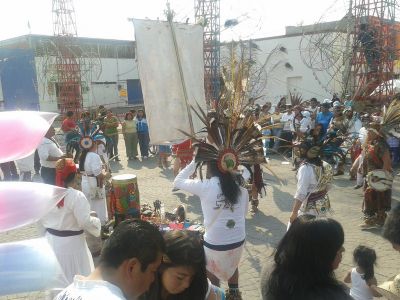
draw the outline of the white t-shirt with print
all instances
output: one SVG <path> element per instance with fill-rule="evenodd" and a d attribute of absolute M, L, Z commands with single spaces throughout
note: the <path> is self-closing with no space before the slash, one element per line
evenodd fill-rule
<path fill-rule="evenodd" d="M 109 282 L 101 280 L 88 280 L 84 277 L 77 274 L 74 278 L 74 282 L 55 297 L 54 300 L 103 300 L 126 300 L 120 288 L 114 285 Z"/>
<path fill-rule="evenodd" d="M 221 189 L 218 177 L 213 177 L 209 179 L 198 180 L 188 179 L 194 173 L 196 166 L 194 160 L 176 176 L 174 183 L 174 187 L 184 190 L 196 195 L 200 198 L 204 219 L 205 232 L 204 239 L 207 243 L 214 245 L 227 245 L 243 241 L 246 235 L 245 228 L 245 219 L 248 209 L 248 191 L 241 186 L 237 202 L 232 209 L 229 207 L 221 207 L 225 205 L 225 199 Z"/>

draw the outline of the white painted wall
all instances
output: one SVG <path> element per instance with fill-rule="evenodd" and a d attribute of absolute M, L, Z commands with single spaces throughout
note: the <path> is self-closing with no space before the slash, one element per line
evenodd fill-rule
<path fill-rule="evenodd" d="M 302 36 L 281 36 L 260 40 L 254 41 L 260 48 L 256 56 L 259 64 L 262 65 L 272 50 L 278 46 L 284 46 L 287 50 L 287 54 L 282 54 L 275 57 L 267 68 L 267 83 L 262 93 L 263 97 L 258 101 L 261 105 L 266 101 L 270 101 L 275 105 L 281 97 L 288 95 L 289 90 L 300 93 L 305 100 L 315 97 L 321 101 L 326 98 L 331 98 L 332 95 L 326 91 L 326 87 L 330 90 L 340 92 L 339 87 L 332 84 L 327 84 L 328 76 L 317 76 L 321 80 L 317 80 L 312 70 L 307 67 L 302 61 L 300 53 L 300 44 Z M 127 105 L 127 98 L 120 97 L 116 83 L 121 82 L 126 82 L 127 79 L 139 79 L 137 64 L 136 60 L 132 59 L 125 59 L 104 58 L 100 59 L 101 71 L 99 75 L 99 66 L 93 67 L 94 73 L 85 75 L 81 80 L 88 81 L 89 91 L 83 95 L 84 103 L 84 107 L 97 106 L 101 104 L 111 107 L 123 106 Z M 39 98 L 41 110 L 52 111 L 57 111 L 56 96 L 48 93 L 47 85 L 51 78 L 51 71 L 44 75 L 43 68 L 45 65 L 45 61 L 43 57 L 35 57 L 37 73 Z M 230 46 L 226 44 L 221 48 L 221 62 L 227 54 Z M 286 61 L 292 65 L 294 70 L 290 71 L 283 66 Z M 92 84 L 92 82 L 107 82 L 110 84 Z M 273 68 L 271 67 L 277 63 L 277 67 Z M 340 73 L 336 76 L 340 77 Z"/>
<path fill-rule="evenodd" d="M 82 80 L 88 83 L 89 90 L 83 93 L 83 103 L 84 107 L 88 107 L 97 106 L 102 104 L 111 107 L 123 106 L 127 105 L 127 98 L 119 96 L 116 82 L 122 82 L 126 88 L 126 79 L 138 79 L 137 65 L 135 59 L 120 59 L 102 58 L 99 63 L 95 63 L 91 73 L 87 73 L 83 75 Z M 55 90 L 52 94 L 48 87 L 49 82 L 58 80 L 56 74 L 50 70 L 46 69 L 46 66 L 50 66 L 53 62 L 55 58 L 51 58 L 36 57 L 35 60 L 38 83 L 38 88 L 40 109 L 44 111 L 58 111 Z M 100 82 L 105 84 L 91 84 L 94 82 Z M 90 65 L 86 61 L 84 65 Z"/>
<path fill-rule="evenodd" d="M 279 37 L 253 41 L 259 46 L 260 51 L 253 51 L 256 55 L 258 63 L 261 65 L 265 62 L 269 54 L 279 45 L 287 48 L 287 54 L 281 54 L 276 56 L 266 68 L 267 72 L 267 84 L 262 94 L 264 97 L 258 100 L 258 103 L 263 104 L 267 101 L 271 101 L 275 105 L 281 97 L 288 95 L 289 90 L 302 94 L 303 99 L 307 100 L 314 96 L 321 101 L 326 98 L 330 98 L 333 96 L 325 89 L 340 92 L 339 86 L 334 86 L 333 81 L 328 85 L 328 74 L 321 74 L 324 76 L 319 76 L 321 82 L 318 82 L 312 70 L 305 65 L 301 57 L 300 50 L 300 44 L 302 36 L 279 36 Z M 285 62 L 290 63 L 293 67 L 292 72 L 283 66 Z M 224 48 L 221 52 L 221 56 L 226 55 L 228 45 L 224 45 Z M 275 68 L 271 67 L 276 64 L 279 66 Z"/>

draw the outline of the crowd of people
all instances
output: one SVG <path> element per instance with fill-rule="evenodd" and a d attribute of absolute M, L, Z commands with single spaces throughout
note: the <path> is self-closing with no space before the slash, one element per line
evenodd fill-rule
<path fill-rule="evenodd" d="M 154 224 L 138 219 L 128 218 L 115 224 L 111 234 L 105 234 L 114 216 L 108 196 L 107 181 L 110 177 L 110 160 L 120 161 L 121 157 L 118 151 L 119 126 L 124 137 L 127 160 L 149 157 L 149 127 L 144 110 L 128 111 L 122 121 L 110 111 L 100 106 L 94 117 L 84 112 L 78 121 L 72 112 L 68 112 L 61 126 L 67 147 L 65 154 L 55 139 L 55 129 L 51 125 L 36 152 L 29 157 L 32 164 L 40 166 L 42 182 L 67 188 L 66 196 L 39 222 L 40 232 L 46 237 L 60 263 L 59 288 L 66 288 L 56 296 L 56 300 L 91 299 L 125 299 L 154 300 L 158 299 L 241 300 L 242 296 L 239 286 L 239 265 L 246 240 L 246 215 L 250 207 L 255 213 L 264 187 L 261 166 L 266 163 L 266 156 L 283 153 L 286 160 L 291 160 L 297 177 L 297 186 L 286 232 L 275 250 L 272 262 L 265 265 L 261 282 L 262 297 L 267 300 L 296 299 L 370 299 L 383 295 L 391 299 L 399 299 L 400 275 L 379 285 L 374 274 L 374 265 L 377 258 L 374 250 L 361 245 L 354 249 L 354 266 L 342 281 L 351 285 L 350 291 L 334 274 L 342 259 L 345 233 L 340 223 L 330 217 L 331 204 L 328 193 L 334 176 L 344 175 L 346 158 L 349 153 L 352 165 L 349 176 L 356 181 L 355 188 L 364 187 L 363 211 L 364 219 L 361 229 L 383 228 L 383 236 L 400 252 L 400 205 L 391 210 L 391 184 L 393 170 L 399 159 L 399 140 L 393 135 L 388 135 L 388 113 L 398 108 L 390 106 L 387 111 L 377 111 L 371 114 L 355 112 L 350 98 L 342 102 L 337 98 L 320 103 L 314 98 L 305 103 L 288 103 L 284 97 L 271 113 L 272 105 L 268 102 L 261 107 L 251 102 L 242 110 L 230 110 L 216 109 L 203 115 L 207 138 L 190 137 L 175 145 L 158 145 L 159 163 L 160 168 L 169 168 L 168 156 L 175 154 L 173 191 L 182 190 L 199 196 L 203 217 L 204 232 L 183 229 L 164 232 Z M 16 179 L 16 169 L 24 170 L 24 161 L 1 164 L 5 179 Z M 93 250 L 90 239 L 100 240 L 100 249 Z M 224 292 L 220 287 L 223 281 L 228 287 Z M 203 165 L 207 170 L 205 179 L 202 172 Z M 95 267 L 94 260 L 97 256 L 99 261 Z"/>

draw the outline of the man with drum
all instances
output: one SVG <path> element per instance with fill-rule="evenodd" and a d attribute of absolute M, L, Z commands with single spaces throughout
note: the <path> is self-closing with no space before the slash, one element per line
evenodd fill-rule
<path fill-rule="evenodd" d="M 363 162 L 363 170 L 367 180 L 365 186 L 363 206 L 364 222 L 361 227 L 365 229 L 383 225 L 386 218 L 386 212 L 391 210 L 391 190 L 392 170 L 391 159 L 388 146 L 383 136 L 383 133 L 381 129 L 381 124 L 373 122 L 368 129 L 367 144 L 365 151 L 365 156 Z"/>

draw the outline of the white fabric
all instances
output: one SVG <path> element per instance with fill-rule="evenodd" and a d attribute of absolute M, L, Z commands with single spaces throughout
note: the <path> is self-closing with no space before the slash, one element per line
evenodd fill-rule
<path fill-rule="evenodd" d="M 368 131 L 365 127 L 361 127 L 363 128 L 360 128 L 359 133 L 359 138 L 362 145 L 365 143 L 367 137 Z"/>
<path fill-rule="evenodd" d="M 134 20 L 135 37 L 137 49 L 138 65 L 147 117 L 152 144 L 162 144 L 169 141 L 185 140 L 186 136 L 177 130 L 177 128 L 187 132 L 191 132 L 177 59 L 169 23 L 149 20 Z M 205 112 L 206 108 L 204 86 L 203 34 L 203 29 L 201 25 L 174 24 L 174 28 L 183 75 L 186 86 L 188 101 L 192 106 L 197 107 L 197 102 Z M 196 115 L 192 112 L 194 131 L 198 132 L 204 126 Z"/>
<path fill-rule="evenodd" d="M 45 228 L 49 228 L 61 231 L 67 230 L 76 231 L 85 230 L 96 236 L 100 236 L 100 219 L 90 216 L 90 209 L 88 201 L 82 192 L 69 188 L 64 199 L 64 204 L 61 208 L 56 207 L 51 210 L 47 215 L 40 220 L 40 224 Z M 79 274 L 87 276 L 93 271 L 94 266 L 92 257 L 87 245 L 84 234 L 67 237 L 58 237 L 46 232 L 45 235 L 57 258 L 63 271 L 65 278 L 63 288 L 72 283 L 74 275 Z"/>
<path fill-rule="evenodd" d="M 102 157 L 106 165 L 108 165 L 109 161 L 109 160 L 106 148 L 104 144 L 99 144 L 97 148 L 97 154 L 101 157 Z"/>
<path fill-rule="evenodd" d="M 359 273 L 358 273 L 356 269 L 357 268 L 353 268 L 351 272 L 351 283 L 352 285 L 350 291 L 350 296 L 352 296 L 354 300 L 372 300 L 373 296 L 365 280 L 361 277 L 363 275 Z"/>
<path fill-rule="evenodd" d="M 293 129 L 293 124 L 294 114 L 293 112 L 289 115 L 288 113 L 284 113 L 281 118 L 281 122 L 284 123 L 283 130 L 284 131 L 292 131 Z"/>
<path fill-rule="evenodd" d="M 61 157 L 63 154 L 62 150 L 61 150 L 55 142 L 45 137 L 44 137 L 42 141 L 37 150 L 38 150 L 38 154 L 40 159 L 41 166 L 49 168 L 55 168 L 56 166 L 56 161 L 49 161 L 47 160 L 49 156 L 56 157 Z"/>
<path fill-rule="evenodd" d="M 244 240 L 246 235 L 245 228 L 245 219 L 248 209 L 248 193 L 246 189 L 240 187 L 241 192 L 238 198 L 238 203 L 233 206 L 233 211 L 228 207 L 220 208 L 225 202 L 220 185 L 219 180 L 216 176 L 209 179 L 199 180 L 193 180 L 188 178 L 195 172 L 195 164 L 193 160 L 189 165 L 184 168 L 176 177 L 174 183 L 174 187 L 184 190 L 199 196 L 203 213 L 205 230 L 204 240 L 210 244 L 215 245 L 226 245 L 236 243 Z M 234 228 L 229 228 L 226 223 L 231 220 L 234 220 L 235 224 Z"/>
<path fill-rule="evenodd" d="M 311 128 L 311 118 L 307 117 L 304 117 L 300 122 L 300 132 L 305 133 Z"/>
<path fill-rule="evenodd" d="M 24 158 L 17 160 L 16 163 L 18 168 L 21 173 L 24 172 L 29 172 L 34 170 L 34 153 L 32 153 L 32 154 Z"/>
<path fill-rule="evenodd" d="M 298 179 L 296 192 L 293 198 L 303 202 L 298 212 L 298 215 L 302 215 L 306 210 L 307 214 L 318 216 L 321 215 L 314 209 L 306 209 L 307 201 L 309 193 L 319 192 L 320 188 L 319 186 L 317 190 L 316 189 L 318 182 L 316 172 L 314 168 L 320 168 L 308 163 L 301 165 L 297 173 L 297 181 Z M 327 191 L 330 187 L 329 185 L 326 187 Z M 326 164 L 325 162 L 322 163 Z"/>
<path fill-rule="evenodd" d="M 362 122 L 357 118 L 356 118 L 352 120 L 348 129 L 348 132 L 354 136 L 360 135 L 359 134 L 359 133 L 362 127 Z"/>
<path fill-rule="evenodd" d="M 120 288 L 116 286 L 109 282 L 100 280 L 87 280 L 81 276 L 75 276 L 74 281 L 71 285 L 59 294 L 58 294 L 54 300 L 101 300 L 105 299 L 110 300 L 126 300 Z"/>
<path fill-rule="evenodd" d="M 107 222 L 108 218 L 106 199 L 105 188 L 103 184 L 103 188 L 97 187 L 97 181 L 96 177 L 85 176 L 88 175 L 92 175 L 97 176 L 101 174 L 103 166 L 100 156 L 96 153 L 92 152 L 88 152 L 85 160 L 84 167 L 84 171 L 82 175 L 82 191 L 85 195 L 89 202 L 91 209 L 96 212 L 98 217 L 103 225 Z"/>
<path fill-rule="evenodd" d="M 231 278 L 238 266 L 244 249 L 244 243 L 242 245 L 232 250 L 220 251 L 210 249 L 204 246 L 204 249 L 207 263 L 206 267 L 209 272 L 216 276 L 219 280 L 227 282 Z"/>

